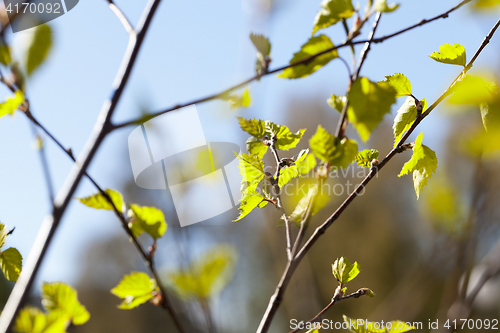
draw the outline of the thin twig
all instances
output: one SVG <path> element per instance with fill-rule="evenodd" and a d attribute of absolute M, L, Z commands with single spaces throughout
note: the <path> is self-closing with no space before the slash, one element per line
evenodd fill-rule
<path fill-rule="evenodd" d="M 267 332 L 283 296 L 285 290 L 299 262 L 303 259 L 305 255 L 326 230 L 338 219 L 341 214 L 375 176 L 397 153 L 401 152 L 401 148 L 404 143 L 423 119 L 429 115 L 431 111 L 437 107 L 451 92 L 452 88 L 473 65 L 474 62 L 488 43 L 500 24 L 499 19 L 483 41 L 473 57 L 464 69 L 437 100 L 431 105 L 423 115 L 419 115 L 408 131 L 403 136 L 397 144 L 379 164 L 371 168 L 369 173 L 363 180 L 329 218 L 318 227 L 315 230 L 294 258 L 292 262 L 288 263 L 275 293 L 270 300 L 268 306 L 257 331 L 259 333 Z"/>
<path fill-rule="evenodd" d="M 368 38 L 368 42 L 366 42 L 364 47 L 361 53 L 358 67 L 354 74 L 350 76 L 350 81 L 345 95 L 346 97 L 342 111 L 339 120 L 337 127 L 336 134 L 335 134 L 337 138 L 342 138 L 344 135 L 345 129 L 347 125 L 347 110 L 349 105 L 349 101 L 347 96 L 351 88 L 352 83 L 357 80 L 364 62 L 371 48 L 371 44 L 374 39 L 374 35 L 379 24 L 381 17 L 381 12 L 378 12 L 374 21 L 373 26 Z"/>
<path fill-rule="evenodd" d="M 143 123 L 159 115 L 167 113 L 190 105 L 197 104 L 220 98 L 220 97 L 246 85 L 265 76 L 280 72 L 286 69 L 311 62 L 315 58 L 335 50 L 348 46 L 364 44 L 370 41 L 368 40 L 352 41 L 352 38 L 351 38 L 338 45 L 311 56 L 305 58 L 299 61 L 271 70 L 270 70 L 263 74 L 254 76 L 219 93 L 185 103 L 175 105 L 162 111 L 151 113 L 129 121 L 114 125 L 113 129 L 117 129 L 132 125 Z M 379 43 L 426 24 L 441 18 L 447 18 L 450 13 L 458 9 L 472 0 L 464 0 L 456 6 L 445 12 L 430 19 L 425 19 L 416 24 L 387 36 L 376 38 L 371 41 L 374 43 Z"/>
<path fill-rule="evenodd" d="M 339 296 L 341 295 L 339 292 L 338 296 L 334 296 L 329 304 L 324 308 L 315 316 L 309 320 L 305 322 L 301 322 L 301 326 L 306 327 L 308 323 L 315 323 L 320 321 L 324 313 L 329 310 L 332 306 L 341 301 L 352 298 L 358 298 L 368 294 L 372 291 L 366 288 L 362 288 L 357 291 L 348 295 L 344 296 Z M 300 327 L 289 332 L 290 333 L 295 333 L 302 329 Z M 320 328 L 322 327 L 317 327 Z"/>
<path fill-rule="evenodd" d="M 110 8 L 115 14 L 118 18 L 124 27 L 127 33 L 130 35 L 135 33 L 135 31 L 133 27 L 130 22 L 125 15 L 121 10 L 114 2 L 113 0 L 106 0 L 108 3 Z"/>
<path fill-rule="evenodd" d="M 130 35 L 128 47 L 114 83 L 114 91 L 110 100 L 105 102 L 92 135 L 85 150 L 79 158 L 68 178 L 66 184 L 54 201 L 54 208 L 52 214 L 45 219 L 35 242 L 17 282 L 13 289 L 0 317 L 0 332 L 6 333 L 12 325 L 17 314 L 23 302 L 30 290 L 41 263 L 72 197 L 86 170 L 100 145 L 111 128 L 111 118 L 127 83 L 148 28 L 161 0 L 150 0 L 144 11 L 137 29 L 138 33 Z M 169 302 L 166 294 L 163 294 L 163 301 L 179 330 L 183 331 L 174 310 Z M 153 266 L 152 257 L 150 261 L 153 274 L 159 285 L 161 285 L 161 281 Z"/>

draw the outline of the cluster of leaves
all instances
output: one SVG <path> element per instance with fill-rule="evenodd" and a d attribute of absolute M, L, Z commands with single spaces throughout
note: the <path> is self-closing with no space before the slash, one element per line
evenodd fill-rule
<path fill-rule="evenodd" d="M 126 275 L 118 285 L 110 291 L 124 300 L 118 307 L 122 309 L 131 309 L 152 299 L 157 300 L 156 305 L 158 305 L 162 297 L 155 280 L 150 278 L 146 273 L 140 272 L 133 272 L 129 275 Z M 141 206 L 136 204 L 129 204 L 129 208 L 127 212 L 128 222 L 128 226 L 134 238 L 136 238 L 145 233 L 152 237 L 155 241 L 164 235 L 167 229 L 167 225 L 164 215 L 162 211 L 154 207 Z M 107 189 L 104 191 L 108 198 L 106 198 L 101 192 L 84 198 L 77 198 L 80 202 L 89 207 L 96 209 L 110 210 L 112 211 L 116 210 L 123 214 L 127 209 L 122 194 L 115 190 Z M 108 197 L 112 201 L 113 205 L 109 202 Z M 152 256 L 154 251 L 148 255 Z"/>
<path fill-rule="evenodd" d="M 90 318 L 90 314 L 86 309 L 78 300 L 76 291 L 68 285 L 63 283 L 44 283 L 42 287 L 42 304 L 45 311 L 35 307 L 30 306 L 21 310 L 15 322 L 14 331 L 22 333 L 64 333 L 70 324 L 77 325 L 81 325 L 87 322 Z"/>
<path fill-rule="evenodd" d="M 16 282 L 21 272 L 22 268 L 22 256 L 16 248 L 11 247 L 2 251 L 2 247 L 5 245 L 7 236 L 13 231 L 8 232 L 6 226 L 0 223 L 0 266 L 4 275 L 7 280 L 12 282 Z"/>
<path fill-rule="evenodd" d="M 27 107 L 22 107 L 25 99 L 24 93 L 25 83 L 25 77 L 30 77 L 40 66 L 47 58 L 52 46 L 52 31 L 50 26 L 44 24 L 35 28 L 29 43 L 24 59 L 20 61 L 15 60 L 12 56 L 13 52 L 11 52 L 10 47 L 2 42 L 0 42 L 0 64 L 10 71 L 12 79 L 3 78 L 14 91 L 13 95 L 8 97 L 6 101 L 0 104 L 0 117 L 14 113 L 20 106 L 24 111 Z"/>

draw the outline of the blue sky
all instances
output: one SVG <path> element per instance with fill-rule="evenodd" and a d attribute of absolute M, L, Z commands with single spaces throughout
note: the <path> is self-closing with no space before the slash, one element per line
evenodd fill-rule
<path fill-rule="evenodd" d="M 118 122 L 137 116 L 142 102 L 154 111 L 217 92 L 254 75 L 255 52 L 248 37 L 251 32 L 263 33 L 270 38 L 272 45 L 272 68 L 286 64 L 310 36 L 313 20 L 319 8 L 319 1 L 279 1 L 277 10 L 268 18 L 259 13 L 252 1 L 217 0 L 213 1 L 164 1 L 160 5 L 114 119 Z M 44 125 L 77 154 L 82 150 L 104 101 L 112 93 L 110 88 L 127 44 L 127 36 L 120 23 L 103 1 L 83 0 L 71 12 L 51 22 L 54 32 L 54 46 L 47 62 L 28 82 L 27 92 L 34 113 Z M 433 102 L 461 70 L 456 66 L 448 66 L 434 62 L 427 55 L 446 43 L 460 43 L 464 45 L 470 58 L 498 17 L 498 12 L 473 16 L 466 8 L 451 14 L 448 19 L 435 22 L 373 47 L 363 68 L 362 75 L 376 81 L 397 72 L 403 73 L 411 80 L 414 94 Z M 16 246 L 26 258 L 43 218 L 50 210 L 37 152 L 33 148 L 32 132 L 26 117 L 18 115 L 0 119 L 0 221 L 17 230 L 8 240 L 7 246 Z M 291 97 L 308 99 L 314 96 L 326 100 L 331 93 L 344 94 L 347 83 L 345 69 L 339 61 L 334 61 L 317 73 L 300 80 L 282 80 L 272 75 L 250 85 L 254 105 L 247 110 L 230 111 L 225 103 L 218 101 L 197 105 L 207 141 L 229 141 L 242 144 L 244 139 L 237 126 L 235 115 L 270 119 L 278 122 L 286 120 L 284 112 Z M 39 280 L 74 282 L 79 274 L 79 265 L 86 247 L 94 240 L 123 232 L 118 223 L 110 224 L 110 213 L 88 209 L 74 201 L 67 212 L 40 273 Z M 121 166 L 127 147 L 127 136 L 133 128 L 125 128 L 113 134 L 104 142 L 89 170 L 91 175 L 104 187 L 119 189 L 124 180 L 131 179 L 130 166 Z M 443 12 L 456 4 L 458 0 L 400 0 L 401 6 L 396 12 L 383 15 L 376 36 L 382 36 Z M 46 146 L 55 188 L 60 189 L 71 167 L 70 160 L 47 139 Z M 489 66 L 498 67 L 500 36 L 496 36 L 477 61 L 477 68 Z M 423 124 L 428 140 L 443 138 L 446 127 L 446 117 L 440 117 L 439 112 Z M 147 1 L 123 1 L 117 0 L 118 4 L 135 25 Z M 33 31 L 29 30 L 8 36 L 21 56 L 23 44 Z M 340 25 L 323 31 L 338 45 L 345 35 Z M 77 192 L 78 197 L 95 192 L 90 183 L 84 179 Z M 0 87 L 0 95 L 7 97 L 7 90 Z M 349 55 L 346 48 L 341 54 Z"/>

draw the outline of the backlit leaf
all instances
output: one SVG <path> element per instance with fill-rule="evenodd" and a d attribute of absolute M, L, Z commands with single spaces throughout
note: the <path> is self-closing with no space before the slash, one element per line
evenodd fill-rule
<path fill-rule="evenodd" d="M 286 126 L 278 125 L 269 121 L 265 121 L 266 130 L 266 134 L 270 140 L 274 136 L 276 136 L 277 140 L 275 144 L 276 149 L 281 150 L 288 150 L 296 147 L 303 135 L 306 130 L 302 129 L 294 133 L 290 132 L 289 128 Z"/>
<path fill-rule="evenodd" d="M 452 96 L 448 100 L 449 103 L 454 104 L 464 104 L 479 105 L 483 103 L 487 103 L 493 101 L 496 96 L 498 96 L 498 87 L 493 83 L 488 82 L 484 79 L 482 77 L 470 75 L 465 75 L 462 79 L 455 84 L 452 89 Z"/>
<path fill-rule="evenodd" d="M 423 133 L 420 133 L 414 145 L 412 158 L 404 165 L 398 177 L 408 174 L 409 172 L 413 172 L 413 178 L 415 191 L 418 199 L 423 188 L 436 170 L 438 161 L 435 152 L 428 147 L 422 144 Z"/>
<path fill-rule="evenodd" d="M 19 90 L 17 91 L 16 91 L 14 95 L 8 98 L 5 102 L 1 103 L 0 104 L 0 117 L 1 117 L 8 114 L 13 114 L 23 102 L 24 100 L 24 96 L 23 91 Z"/>
<path fill-rule="evenodd" d="M 327 101 L 327 102 L 331 107 L 339 112 L 342 112 L 346 99 L 346 96 L 337 96 L 333 94 L 332 95 Z"/>
<path fill-rule="evenodd" d="M 255 137 L 250 137 L 246 142 L 246 148 L 247 150 L 250 154 L 259 156 L 261 159 L 265 155 L 268 149 L 268 146 L 264 144 L 261 140 Z"/>
<path fill-rule="evenodd" d="M 16 282 L 22 269 L 22 257 L 18 250 L 14 248 L 9 248 L 0 252 L 0 266 L 4 275 L 7 280 L 12 282 Z"/>
<path fill-rule="evenodd" d="M 25 66 L 27 75 L 30 76 L 46 59 L 47 55 L 48 55 L 52 45 L 52 30 L 48 25 L 44 24 L 36 27 L 31 40 L 29 48 L 27 53 L 26 64 Z"/>
<path fill-rule="evenodd" d="M 397 92 L 389 83 L 384 81 L 377 83 L 371 81 L 363 77 L 356 80 L 351 87 L 348 95 L 349 103 L 347 114 L 348 118 L 353 124 L 358 131 L 363 141 L 368 140 L 371 132 L 383 119 L 384 115 L 390 112 L 391 106 L 395 101 Z"/>
<path fill-rule="evenodd" d="M 388 82 L 396 91 L 396 98 L 404 96 L 408 96 L 412 95 L 411 83 L 410 82 L 404 75 L 399 73 L 395 73 L 395 74 L 390 76 L 386 76 L 386 78 L 385 82 Z"/>
<path fill-rule="evenodd" d="M 359 265 L 357 263 L 351 264 L 347 258 L 342 257 L 336 260 L 332 265 L 332 273 L 339 283 L 343 285 L 354 279 L 358 275 L 360 271 Z"/>
<path fill-rule="evenodd" d="M 283 167 L 280 169 L 279 184 L 280 188 L 281 188 L 291 180 L 299 175 L 299 171 L 303 163 L 307 163 L 306 158 L 308 155 L 309 149 L 303 149 L 299 154 L 293 165 Z"/>
<path fill-rule="evenodd" d="M 129 275 L 125 275 L 118 285 L 110 290 L 113 294 L 125 300 L 117 307 L 124 309 L 131 309 L 140 305 L 146 302 L 154 297 L 154 293 L 157 288 L 155 280 L 150 278 L 146 273 L 140 272 L 133 272 Z"/>
<path fill-rule="evenodd" d="M 395 3 L 387 5 L 387 0 L 376 0 L 373 8 L 375 11 L 387 13 L 391 12 L 395 10 L 399 7 L 399 4 L 395 4 Z"/>
<path fill-rule="evenodd" d="M 361 151 L 356 155 L 355 160 L 359 166 L 363 168 L 372 166 L 371 165 L 371 161 L 374 159 L 378 159 L 379 155 L 378 151 L 374 149 L 367 149 L 362 151 Z"/>
<path fill-rule="evenodd" d="M 459 44 L 453 43 L 455 44 L 446 44 L 440 47 L 440 52 L 435 51 L 429 56 L 436 61 L 448 64 L 452 64 L 464 66 L 466 65 L 466 54 L 464 46 Z"/>
<path fill-rule="evenodd" d="M 260 34 L 258 34 L 250 33 L 250 38 L 257 51 L 264 56 L 269 55 L 271 50 L 271 45 L 268 38 L 267 38 Z"/>
<path fill-rule="evenodd" d="M 129 223 L 129 227 L 133 233 L 136 238 L 144 232 L 148 233 L 153 238 L 157 239 L 163 236 L 167 229 L 167 224 L 164 215 L 162 211 L 154 207 L 140 206 L 135 204 L 131 204 L 129 214 L 132 218 Z"/>
<path fill-rule="evenodd" d="M 85 323 L 90 319 L 90 315 L 86 309 L 78 300 L 76 290 L 64 283 L 44 283 L 42 290 L 42 304 L 44 308 L 51 312 L 56 312 L 63 316 L 69 317 L 74 325 L 81 325 Z"/>
<path fill-rule="evenodd" d="M 225 94 L 221 96 L 222 99 L 227 101 L 228 102 L 231 109 L 244 108 L 248 108 L 251 104 L 251 98 L 249 88 L 245 89 L 241 95 L 235 94 L 237 93 L 229 94 Z"/>
<path fill-rule="evenodd" d="M 242 197 L 240 201 L 239 212 L 239 216 L 231 222 L 235 222 L 240 220 L 249 214 L 253 209 L 257 207 L 262 208 L 266 206 L 268 202 L 260 193 L 254 190 L 251 190 L 242 192 Z"/>
<path fill-rule="evenodd" d="M 66 331 L 70 318 L 59 313 L 52 313 L 46 314 L 39 309 L 31 306 L 21 309 L 16 319 L 14 326 L 14 331 L 21 333 L 61 333 Z"/>
<path fill-rule="evenodd" d="M 295 79 L 304 77 L 313 73 L 338 56 L 337 50 L 333 50 L 325 53 L 305 63 L 285 69 L 279 76 L 280 78 Z M 320 35 L 318 36 L 312 37 L 302 46 L 300 51 L 294 54 L 294 57 L 291 59 L 290 64 L 297 62 L 333 48 L 334 48 L 334 44 L 331 42 L 330 38 L 324 35 Z"/>
<path fill-rule="evenodd" d="M 393 129 L 395 141 L 394 142 L 394 147 L 399 142 L 404 133 L 410 129 L 411 125 L 415 122 L 417 115 L 417 109 L 414 97 L 407 97 L 405 103 L 400 107 L 394 120 Z M 422 106 L 422 114 L 424 113 L 427 107 L 427 103 L 425 99 L 422 99 L 420 102 Z"/>
<path fill-rule="evenodd" d="M 336 137 L 328 132 L 319 124 L 317 131 L 311 139 L 310 142 L 310 146 L 313 153 L 321 160 L 330 164 L 331 166 L 345 168 L 353 161 L 358 152 L 357 142 L 344 138 L 340 140 Z"/>
<path fill-rule="evenodd" d="M 341 20 L 350 18 L 354 14 L 355 10 L 352 4 L 352 0 L 323 0 L 321 4 L 322 9 L 318 13 L 315 19 L 314 23 L 313 34 L 317 31 L 325 28 L 335 24 Z"/>
<path fill-rule="evenodd" d="M 214 296 L 223 290 L 231 280 L 234 274 L 234 267 L 236 263 L 237 255 L 237 251 L 233 246 L 227 245 L 218 245 L 190 264 L 190 266 L 177 272 L 173 272 L 169 274 L 170 285 L 176 292 L 180 296 L 185 299 L 189 299 L 194 297 L 204 299 Z"/>
<path fill-rule="evenodd" d="M 123 212 L 124 208 L 123 198 L 121 194 L 117 191 L 109 189 L 104 190 L 112 200 L 113 204 L 112 206 L 101 193 L 98 193 L 88 197 L 82 198 L 77 198 L 80 202 L 89 207 L 96 209 L 113 210 L 113 205 L 116 207 L 119 212 Z"/>
<path fill-rule="evenodd" d="M 325 207 L 330 198 L 328 194 L 322 190 L 318 184 L 314 184 L 309 186 L 307 194 L 302 197 L 289 217 L 290 221 L 299 227 L 301 224 L 311 204 L 313 204 L 311 211 L 312 216 Z M 280 222 L 279 226 L 284 224 Z"/>

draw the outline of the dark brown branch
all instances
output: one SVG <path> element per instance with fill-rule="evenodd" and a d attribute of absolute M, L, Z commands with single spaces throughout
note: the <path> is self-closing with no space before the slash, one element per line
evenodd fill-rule
<path fill-rule="evenodd" d="M 258 333 L 267 332 L 273 317 L 277 311 L 285 290 L 299 262 L 303 259 L 305 255 L 326 230 L 335 222 L 349 205 L 375 176 L 397 153 L 402 151 L 401 147 L 419 124 L 434 109 L 449 95 L 452 88 L 456 82 L 460 80 L 465 73 L 472 67 L 474 62 L 488 43 L 500 24 L 500 20 L 498 20 L 495 25 L 488 34 L 483 41 L 473 57 L 464 69 L 444 92 L 427 110 L 423 115 L 419 115 L 408 131 L 403 136 L 398 143 L 378 165 L 371 168 L 370 172 L 365 178 L 345 200 L 329 218 L 318 227 L 317 227 L 313 233 L 293 259 L 291 263 L 288 263 L 275 293 L 271 298 L 267 309 L 257 331 Z"/>
<path fill-rule="evenodd" d="M 197 104 L 220 98 L 220 97 L 246 85 L 265 76 L 279 72 L 289 68 L 308 63 L 315 59 L 317 57 L 335 50 L 348 46 L 367 43 L 370 40 L 353 41 L 351 37 L 342 43 L 319 53 L 305 58 L 299 61 L 268 71 L 261 75 L 257 75 L 225 90 L 222 92 L 198 99 L 185 103 L 175 105 L 162 111 L 151 113 L 129 121 L 114 125 L 113 129 L 117 129 L 136 124 L 140 124 L 149 120 L 159 115 L 167 113 L 189 105 Z M 447 18 L 450 13 L 458 9 L 472 0 L 464 0 L 456 6 L 447 11 L 430 19 L 425 19 L 416 24 L 387 36 L 376 38 L 371 41 L 374 43 L 379 43 L 426 24 L 441 18 Z"/>

